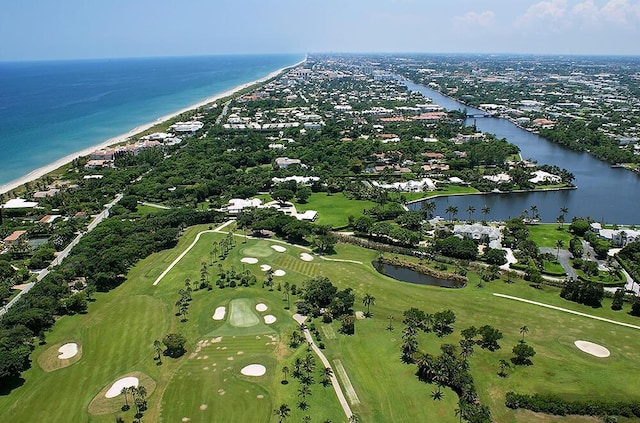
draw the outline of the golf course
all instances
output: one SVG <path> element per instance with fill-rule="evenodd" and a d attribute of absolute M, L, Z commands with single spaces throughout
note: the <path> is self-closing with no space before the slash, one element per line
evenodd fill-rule
<path fill-rule="evenodd" d="M 321 318 L 305 322 L 321 335 L 314 342 L 322 348 L 353 412 L 361 422 L 457 422 L 458 395 L 444 386 L 441 400 L 431 399 L 435 387 L 416 378 L 416 366 L 400 361 L 404 311 L 413 307 L 432 313 L 451 309 L 455 314 L 454 332 L 441 338 L 430 332 L 417 334 L 420 351 L 438 355 L 441 344 L 459 344 L 463 328 L 491 325 L 503 333 L 499 349 L 493 351 L 477 348 L 467 361 L 480 401 L 490 408 L 494 422 L 596 422 L 597 417 L 548 415 L 506 408 L 504 395 L 511 391 L 524 394 L 556 394 L 568 400 L 639 401 L 638 377 L 640 367 L 640 320 L 622 311 L 611 311 L 609 298 L 597 309 L 562 300 L 558 288 L 543 285 L 536 288 L 521 280 L 495 280 L 476 287 L 480 276 L 469 270 L 466 288 L 450 289 L 406 283 L 379 274 L 371 264 L 379 252 L 347 244 L 336 244 L 335 253 L 320 257 L 307 248 L 272 239 L 256 239 L 237 232 L 227 255 L 212 254 L 212 246 L 229 237 L 227 232 L 236 230 L 233 223 L 216 230 L 203 225 L 187 228 L 175 248 L 152 254 L 132 268 L 122 285 L 108 293 L 97 293 L 86 314 L 61 317 L 32 355 L 32 365 L 18 386 L 3 387 L 0 396 L 0 421 L 106 422 L 135 420 L 136 408 L 126 394 L 106 395 L 119 380 L 145 386 L 147 405 L 140 420 L 151 422 L 345 422 L 349 420 L 330 384 L 322 384 L 324 366 L 306 343 L 291 348 L 291 334 L 300 328 L 294 317 L 298 295 L 285 293 L 284 285 L 302 287 L 307 279 L 324 276 L 340 289 L 352 288 L 355 295 L 355 311 L 368 311 L 363 302 L 365 295 L 374 296 L 369 317 L 356 318 L 354 335 L 340 334 L 340 322 L 323 323 Z M 506 375 L 498 376 L 500 360 L 511 360 L 513 347 L 523 339 L 536 350 L 530 366 L 510 366 Z M 301 393 L 300 384 L 289 374 L 296 360 L 311 356 L 315 358 L 309 390 Z M 177 357 L 158 354 L 153 345 L 171 332 L 185 337 L 184 353 Z M 230 274 L 244 276 L 249 283 L 220 286 L 215 282 Z M 187 286 L 191 287 L 188 311 L 180 314 L 176 305 Z M 284 418 L 273 411 L 286 404 L 289 410 Z M 209 282 L 210 288 L 198 288 L 201 281 Z M 639 420 L 617 418 L 621 423 Z"/>

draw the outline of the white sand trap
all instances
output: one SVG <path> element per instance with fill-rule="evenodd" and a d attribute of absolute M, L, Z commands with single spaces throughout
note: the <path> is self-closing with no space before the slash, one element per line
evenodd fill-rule
<path fill-rule="evenodd" d="M 255 307 L 257 311 L 262 312 L 266 311 L 268 308 L 265 303 L 260 303 L 255 306 Z"/>
<path fill-rule="evenodd" d="M 265 323 L 267 324 L 271 324 L 275 322 L 276 321 L 276 317 L 272 315 L 265 315 L 264 318 Z"/>
<path fill-rule="evenodd" d="M 360 311 L 356 311 L 355 313 L 356 319 L 361 320 L 365 319 L 365 317 L 364 312 Z"/>
<path fill-rule="evenodd" d="M 309 261 L 313 261 L 314 257 L 310 254 L 306 253 L 302 253 L 301 252 L 300 257 L 301 260 L 309 262 Z"/>
<path fill-rule="evenodd" d="M 277 252 L 279 252 L 281 253 L 286 251 L 286 248 L 278 245 L 272 245 L 271 248 Z"/>
<path fill-rule="evenodd" d="M 258 364 L 251 364 L 241 369 L 241 374 L 248 376 L 261 376 L 265 374 L 266 370 L 265 366 Z"/>
<path fill-rule="evenodd" d="M 271 270 L 272 267 L 269 265 L 264 264 L 260 266 L 260 269 L 265 272 Z"/>
<path fill-rule="evenodd" d="M 63 345 L 57 350 L 61 353 L 58 356 L 59 359 L 68 359 L 74 357 L 78 352 L 78 347 L 76 343 L 67 343 Z"/>
<path fill-rule="evenodd" d="M 223 320 L 225 316 L 226 312 L 226 307 L 222 306 L 221 307 L 217 307 L 213 316 L 212 315 L 213 320 Z"/>
<path fill-rule="evenodd" d="M 245 257 L 240 260 L 243 263 L 252 264 L 254 264 L 258 263 L 258 259 L 257 258 L 249 257 Z"/>
<path fill-rule="evenodd" d="M 286 274 L 287 273 L 283 270 L 280 269 L 276 270 L 273 273 L 274 276 L 285 276 Z"/>
<path fill-rule="evenodd" d="M 126 377 L 121 379 L 120 379 L 113 384 L 106 393 L 105 396 L 107 398 L 113 398 L 121 394 L 122 388 L 127 388 L 132 386 L 137 387 L 139 383 L 138 378 L 134 377 Z"/>
<path fill-rule="evenodd" d="M 610 357 L 610 353 L 608 349 L 600 345 L 586 341 L 578 340 L 574 342 L 576 347 L 582 351 L 597 357 L 602 358 Z"/>

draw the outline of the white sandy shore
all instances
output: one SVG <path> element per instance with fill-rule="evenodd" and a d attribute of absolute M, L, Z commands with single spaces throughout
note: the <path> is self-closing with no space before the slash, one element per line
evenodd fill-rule
<path fill-rule="evenodd" d="M 188 111 L 193 110 L 214 102 L 222 98 L 230 96 L 252 85 L 264 82 L 278 75 L 286 69 L 292 68 L 304 63 L 304 60 L 293 65 L 284 67 L 272 72 L 264 77 L 238 86 L 222 93 L 217 94 L 197 103 L 170 114 L 163 116 L 152 122 L 138 126 L 126 133 L 116 136 L 105 141 L 66 156 L 50 164 L 37 169 L 20 178 L 0 186 L 0 194 L 5 193 L 43 176 L 61 167 L 79 157 L 87 156 L 95 150 L 126 142 L 131 137 Z"/>

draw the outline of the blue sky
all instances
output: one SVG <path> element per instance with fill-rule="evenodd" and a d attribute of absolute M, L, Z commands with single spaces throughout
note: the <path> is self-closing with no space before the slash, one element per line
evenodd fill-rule
<path fill-rule="evenodd" d="M 240 53 L 375 52 L 454 52 L 558 54 L 640 54 L 640 0 L 353 0 L 187 0 L 183 2 L 159 0 L 22 0 L 4 2 L 0 16 L 0 60 L 74 59 L 78 58 L 196 55 Z"/>

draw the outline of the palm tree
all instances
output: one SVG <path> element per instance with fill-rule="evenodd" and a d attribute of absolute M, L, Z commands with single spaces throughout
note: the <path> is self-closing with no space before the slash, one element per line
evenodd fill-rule
<path fill-rule="evenodd" d="M 563 240 L 559 239 L 556 242 L 557 251 L 556 258 L 558 261 L 559 257 L 559 251 L 564 245 L 564 244 Z"/>
<path fill-rule="evenodd" d="M 283 376 L 282 384 L 287 384 L 288 382 L 287 377 L 290 370 L 288 367 L 289 366 L 283 366 L 282 370 Z"/>
<path fill-rule="evenodd" d="M 508 361 L 504 359 L 500 359 L 499 364 L 500 368 L 498 374 L 501 377 L 506 377 L 507 375 L 506 370 L 511 367 Z"/>
<path fill-rule="evenodd" d="M 537 205 L 531 205 L 530 207 L 532 218 L 533 219 L 535 220 L 540 218 Z"/>
<path fill-rule="evenodd" d="M 484 216 L 484 218 L 482 219 L 486 220 L 487 215 L 490 213 L 491 209 L 489 206 L 485 205 L 486 206 L 482 207 L 481 211 Z"/>
<path fill-rule="evenodd" d="M 469 220 L 471 223 L 472 219 L 472 216 L 473 214 L 476 210 L 474 206 L 470 205 L 466 209 L 469 216 Z"/>
<path fill-rule="evenodd" d="M 393 331 L 393 327 L 392 325 L 393 319 L 394 319 L 392 315 L 389 315 L 388 318 L 389 324 L 388 322 L 387 329 L 387 330 L 392 331 Z"/>
<path fill-rule="evenodd" d="M 301 385 L 298 391 L 298 396 L 302 397 L 303 402 L 309 394 L 310 396 L 311 394 L 311 390 L 309 386 L 305 384 Z"/>
<path fill-rule="evenodd" d="M 290 284 L 287 282 L 285 282 L 283 288 L 284 288 L 284 292 L 286 296 L 287 302 L 287 309 L 290 309 Z"/>
<path fill-rule="evenodd" d="M 367 309 L 366 316 L 369 317 L 371 316 L 370 309 L 370 305 L 375 305 L 375 297 L 374 297 L 368 293 L 366 293 L 362 299 L 363 305 L 368 308 Z"/>
<path fill-rule="evenodd" d="M 121 390 L 121 394 L 124 395 L 125 403 L 123 407 L 122 406 L 122 410 L 129 410 L 128 397 L 128 395 L 127 395 L 129 391 L 127 387 L 123 387 Z"/>
<path fill-rule="evenodd" d="M 519 330 L 522 335 L 522 339 L 521 342 L 525 342 L 524 341 L 525 334 L 529 333 L 529 328 L 525 325 L 523 325 Z"/>
<path fill-rule="evenodd" d="M 279 418 L 279 422 L 281 423 L 285 421 L 289 416 L 291 411 L 290 407 L 286 404 L 285 405 L 284 403 L 280 405 L 280 407 L 274 410 L 274 414 Z"/>
<path fill-rule="evenodd" d="M 155 340 L 153 344 L 156 354 L 156 360 L 158 360 L 159 364 L 162 364 L 161 355 L 162 357 L 162 345 L 160 341 L 159 340 Z"/>
<path fill-rule="evenodd" d="M 333 372 L 331 368 L 326 366 L 323 370 L 321 384 L 326 387 L 327 386 L 331 383 L 331 377 L 333 376 Z"/>
<path fill-rule="evenodd" d="M 449 214 L 449 220 L 452 220 L 452 217 L 454 213 L 455 207 L 450 205 L 445 209 L 445 213 Z M 457 209 L 455 212 L 457 213 Z"/>
<path fill-rule="evenodd" d="M 435 202 L 431 201 L 423 203 L 422 208 L 425 217 L 432 217 L 434 212 L 436 208 L 436 206 Z"/>

